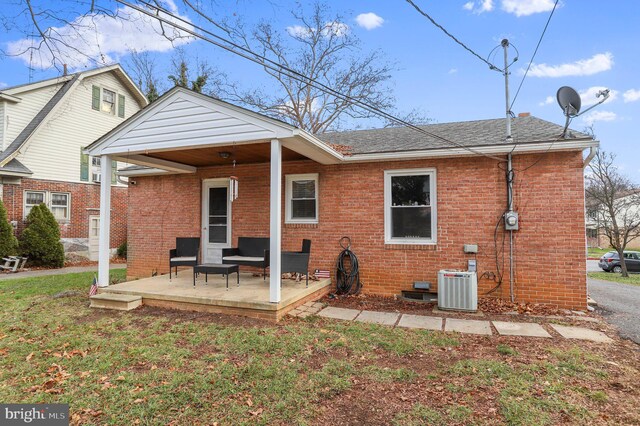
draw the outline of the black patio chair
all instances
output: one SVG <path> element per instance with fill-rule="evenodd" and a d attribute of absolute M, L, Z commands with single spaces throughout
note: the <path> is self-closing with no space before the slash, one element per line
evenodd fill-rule
<path fill-rule="evenodd" d="M 309 272 L 309 265 L 311 241 L 312 240 L 304 239 L 302 243 L 302 250 L 299 252 L 282 252 L 281 261 L 281 273 L 300 273 L 306 275 L 306 285 L 308 288 Z"/>
<path fill-rule="evenodd" d="M 196 237 L 184 238 L 176 238 L 176 248 L 170 250 L 170 281 L 172 277 L 171 270 L 175 266 L 175 275 L 178 276 L 178 266 L 188 266 L 195 267 L 199 262 L 200 238 Z"/>

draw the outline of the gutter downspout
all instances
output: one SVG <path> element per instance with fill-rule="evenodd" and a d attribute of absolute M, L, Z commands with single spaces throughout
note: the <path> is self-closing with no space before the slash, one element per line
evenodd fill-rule
<path fill-rule="evenodd" d="M 587 157 L 584 159 L 583 164 L 583 169 L 585 169 L 589 164 L 593 158 L 594 158 L 598 151 L 598 149 L 594 147 L 590 147 L 590 151 Z"/>

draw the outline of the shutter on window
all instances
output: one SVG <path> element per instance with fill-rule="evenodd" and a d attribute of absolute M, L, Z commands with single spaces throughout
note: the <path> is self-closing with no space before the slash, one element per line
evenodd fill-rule
<path fill-rule="evenodd" d="M 100 88 L 97 86 L 93 85 L 92 88 L 92 109 L 97 110 L 101 109 L 100 108 Z"/>
<path fill-rule="evenodd" d="M 125 114 L 125 96 L 123 95 L 118 95 L 118 117 L 124 118 Z"/>
<path fill-rule="evenodd" d="M 89 155 L 84 153 L 82 147 L 81 150 L 81 173 L 80 180 L 83 181 L 88 181 L 89 179 Z"/>
<path fill-rule="evenodd" d="M 116 184 L 117 182 L 117 161 L 113 160 L 112 159 L 111 168 L 111 182 L 112 184 Z"/>

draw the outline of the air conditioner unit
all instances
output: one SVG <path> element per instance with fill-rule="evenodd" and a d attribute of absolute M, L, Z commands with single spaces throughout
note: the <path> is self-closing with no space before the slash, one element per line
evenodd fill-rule
<path fill-rule="evenodd" d="M 99 183 L 101 182 L 101 173 L 92 173 L 92 182 Z"/>
<path fill-rule="evenodd" d="M 438 296 L 438 309 L 448 310 L 477 311 L 478 294 L 477 277 L 476 272 L 445 270 L 440 270 L 438 274 L 438 286 L 437 290 Z"/>

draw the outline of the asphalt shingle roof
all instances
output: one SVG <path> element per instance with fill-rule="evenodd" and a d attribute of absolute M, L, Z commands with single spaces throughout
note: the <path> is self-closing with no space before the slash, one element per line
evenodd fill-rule
<path fill-rule="evenodd" d="M 351 147 L 351 154 L 359 154 L 410 151 L 446 148 L 455 148 L 459 146 L 476 147 L 497 145 L 505 143 L 505 118 L 495 119 L 435 124 L 417 126 L 428 132 L 454 142 L 450 143 L 422 133 L 407 127 L 394 127 L 379 129 L 363 130 L 340 132 L 332 132 L 315 135 L 323 142 Z M 563 143 L 559 138 L 563 130 L 562 126 L 534 117 L 533 116 L 512 118 L 512 134 L 515 143 L 549 142 L 558 140 L 558 144 Z M 570 135 L 575 139 L 590 139 L 590 136 L 573 130 Z"/>
<path fill-rule="evenodd" d="M 76 74 L 73 78 L 64 83 L 62 86 L 26 126 L 16 138 L 15 140 L 11 142 L 5 151 L 0 152 L 0 162 L 5 160 L 21 148 L 35 130 L 64 96 L 71 87 L 77 80 L 80 74 Z"/>

